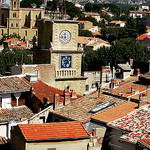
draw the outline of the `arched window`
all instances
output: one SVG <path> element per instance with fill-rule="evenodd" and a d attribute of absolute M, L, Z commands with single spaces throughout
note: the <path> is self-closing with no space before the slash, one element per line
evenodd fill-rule
<path fill-rule="evenodd" d="M 27 31 L 25 31 L 25 36 L 27 36 Z"/>
<path fill-rule="evenodd" d="M 14 2 L 14 8 L 16 8 L 16 2 Z"/>
<path fill-rule="evenodd" d="M 2 37 L 4 33 L 2 28 L 1 33 Z"/>
<path fill-rule="evenodd" d="M 25 25 L 27 25 L 27 14 L 25 17 Z"/>
<path fill-rule="evenodd" d="M 13 17 L 16 18 L 16 13 L 13 13 Z"/>
<path fill-rule="evenodd" d="M 18 27 L 18 24 L 16 22 L 16 27 Z"/>
<path fill-rule="evenodd" d="M 13 27 L 13 23 L 11 23 L 11 27 Z"/>

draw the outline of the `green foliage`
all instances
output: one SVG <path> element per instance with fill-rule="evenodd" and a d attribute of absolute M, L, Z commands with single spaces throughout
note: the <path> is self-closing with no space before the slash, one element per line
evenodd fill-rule
<path fill-rule="evenodd" d="M 72 3 L 67 1 L 65 2 L 66 4 L 66 11 L 68 15 L 72 18 L 76 17 L 80 18 L 82 13 L 79 8 L 75 7 L 76 6 Z"/>
<path fill-rule="evenodd" d="M 25 8 L 31 8 L 32 6 L 30 5 L 34 3 L 38 6 L 36 7 L 40 7 L 40 6 L 43 2 L 43 0 L 22 0 L 20 3 L 20 7 Z"/>
<path fill-rule="evenodd" d="M 82 30 L 79 32 L 79 36 L 92 37 L 93 36 L 91 31 L 86 30 Z"/>
<path fill-rule="evenodd" d="M 85 11 L 87 12 L 91 11 L 89 12 L 96 12 L 100 13 L 102 8 L 105 7 L 107 8 L 108 6 L 110 9 L 110 11 L 118 16 L 120 12 L 120 9 L 117 5 L 113 4 L 95 4 L 87 3 L 85 6 Z"/>
<path fill-rule="evenodd" d="M 15 65 L 16 63 L 20 64 L 24 63 L 29 64 L 33 63 L 32 62 L 31 58 L 26 55 L 32 54 L 31 50 L 25 50 L 23 51 L 19 49 L 13 49 L 12 51 L 8 49 L 4 49 L 0 54 L 0 74 L 5 75 L 5 72 L 9 72 L 11 71 L 11 67 Z"/>
<path fill-rule="evenodd" d="M 93 51 L 92 49 L 86 48 L 84 52 L 83 59 L 83 69 L 84 71 L 89 70 L 100 70 L 100 67 L 109 63 L 112 65 L 110 66 L 117 66 L 117 64 L 122 63 L 124 63 L 130 59 L 128 58 L 132 58 L 136 61 L 148 61 L 150 58 L 150 51 L 144 46 L 136 42 L 136 40 L 131 38 L 126 39 L 116 40 L 109 49 L 104 47 L 97 50 L 98 51 Z"/>
<path fill-rule="evenodd" d="M 53 4 L 53 2 L 51 1 L 47 1 L 47 7 L 50 7 L 51 8 Z"/>

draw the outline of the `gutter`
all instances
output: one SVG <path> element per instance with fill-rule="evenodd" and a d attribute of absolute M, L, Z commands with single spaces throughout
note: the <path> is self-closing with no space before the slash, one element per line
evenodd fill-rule
<path fill-rule="evenodd" d="M 80 137 L 68 138 L 70 137 L 66 138 L 62 138 L 52 139 L 34 139 L 26 140 L 26 142 L 49 142 L 53 141 L 54 142 L 66 140 L 66 141 L 75 140 L 88 139 L 90 139 L 90 136 L 86 136 L 88 137 Z"/>

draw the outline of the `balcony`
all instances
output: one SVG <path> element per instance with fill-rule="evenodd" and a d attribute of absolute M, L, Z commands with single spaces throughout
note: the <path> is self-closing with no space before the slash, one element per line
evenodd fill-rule
<path fill-rule="evenodd" d="M 56 70 L 56 72 L 55 77 L 59 78 L 60 77 L 72 77 L 76 76 L 76 69 L 67 69 L 65 70 Z"/>

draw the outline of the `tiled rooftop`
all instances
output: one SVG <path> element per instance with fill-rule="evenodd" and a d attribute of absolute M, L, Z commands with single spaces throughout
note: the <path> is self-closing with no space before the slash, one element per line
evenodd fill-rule
<path fill-rule="evenodd" d="M 150 148 L 150 139 L 143 139 L 145 140 L 140 140 L 140 144 L 141 143 L 148 148 Z"/>
<path fill-rule="evenodd" d="M 2 42 L 9 43 L 11 41 L 15 41 L 19 39 L 17 38 L 12 38 L 8 39 Z"/>
<path fill-rule="evenodd" d="M 114 102 L 115 102 L 115 106 L 124 102 L 126 100 L 124 100 L 114 97 L 107 95 L 102 94 L 100 98 L 98 98 L 98 93 L 96 92 L 93 93 L 80 98 L 75 101 L 73 101 L 69 104 L 59 109 L 54 110 L 53 113 L 55 113 L 62 116 L 75 120 L 78 120 L 84 123 L 90 121 L 90 118 L 94 115 L 89 111 L 93 108 L 97 108 L 95 107 L 100 106 L 105 103 L 109 101 Z"/>
<path fill-rule="evenodd" d="M 5 108 L 6 109 L 0 108 L 0 122 L 6 122 L 12 120 L 18 121 L 22 121 L 30 118 L 34 115 L 32 111 L 26 106 L 17 106 L 19 107 Z"/>
<path fill-rule="evenodd" d="M 24 78 L 22 78 L 23 80 L 33 88 L 34 94 L 41 102 L 44 102 L 44 98 L 47 98 L 48 102 L 54 102 L 54 95 L 56 94 L 63 95 L 63 90 L 59 90 L 58 88 L 52 87 L 44 83 L 43 81 L 39 80 L 37 81 L 39 82 L 35 82 L 31 83 L 29 82 Z"/>
<path fill-rule="evenodd" d="M 99 13 L 89 12 L 84 12 L 82 13 L 86 15 L 90 15 L 93 16 L 91 15 L 96 16 L 94 15 L 99 16 L 101 15 Z"/>
<path fill-rule="evenodd" d="M 135 40 L 143 40 L 147 37 L 148 38 L 150 38 L 150 35 L 141 35 Z"/>
<path fill-rule="evenodd" d="M 119 85 L 119 86 L 111 90 L 111 93 L 117 95 L 120 93 L 122 93 L 124 97 L 128 97 L 137 93 L 137 95 L 139 91 L 140 92 L 147 90 L 147 87 L 143 85 L 139 84 L 135 84 L 137 83 L 130 81 L 126 81 L 120 84 Z M 131 90 L 132 88 L 132 92 L 131 94 Z"/>
<path fill-rule="evenodd" d="M 0 135 L 0 145 L 3 145 L 8 143 L 5 137 L 1 137 Z"/>
<path fill-rule="evenodd" d="M 19 124 L 18 126 L 20 129 L 23 135 L 26 140 L 37 140 L 48 139 L 50 140 L 61 139 L 80 138 L 86 138 L 90 136 L 91 135 L 87 132 L 81 122 L 71 122 L 59 122 L 53 123 L 35 124 Z"/>
<path fill-rule="evenodd" d="M 0 93 L 8 93 L 23 92 L 30 91 L 30 86 L 24 81 L 23 81 L 21 77 L 13 76 L 8 76 L 10 77 L 6 76 L 8 77 L 0 77 Z"/>
<path fill-rule="evenodd" d="M 124 130 L 130 132 L 130 133 L 122 135 L 120 138 L 122 140 L 132 143 L 137 143 L 138 140 L 150 139 L 150 109 L 150 105 L 147 105 L 139 109 L 135 112 L 133 112 L 125 116 L 114 121 L 108 123 L 108 127 L 109 126 L 113 128 L 116 128 Z"/>
<path fill-rule="evenodd" d="M 96 43 L 96 44 L 99 43 L 103 43 L 108 44 L 110 43 L 101 39 L 92 37 L 88 37 L 78 36 L 78 43 L 86 44 L 90 44 L 88 45 Z M 92 42 L 91 43 L 91 41 L 92 41 Z"/>
<path fill-rule="evenodd" d="M 109 122 L 124 116 L 126 115 L 135 109 L 136 106 L 137 108 L 138 104 L 131 102 L 125 102 L 115 107 L 112 107 L 101 112 L 97 114 L 92 116 L 92 119 L 97 120 L 99 121 L 108 123 Z"/>
<path fill-rule="evenodd" d="M 40 80 L 37 81 L 39 82 L 31 82 L 33 83 L 28 82 L 25 78 L 22 78 L 23 80 L 33 88 L 34 95 L 43 103 L 44 103 L 44 98 L 47 98 L 47 101 L 51 103 L 55 102 L 54 101 L 54 96 L 55 94 L 59 94 L 60 95 L 60 99 L 62 101 L 63 101 L 63 97 L 61 97 L 62 96 L 64 95 L 64 90 L 61 90 L 57 88 L 47 85 L 47 84 Z M 74 99 L 76 99 L 82 96 L 77 94 L 76 96 L 78 97 Z M 73 99 L 75 98 L 70 98 Z"/>

